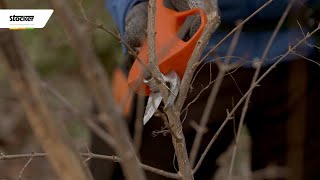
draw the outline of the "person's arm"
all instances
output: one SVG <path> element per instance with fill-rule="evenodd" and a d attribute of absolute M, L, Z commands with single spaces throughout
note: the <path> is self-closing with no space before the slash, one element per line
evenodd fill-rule
<path fill-rule="evenodd" d="M 111 15 L 119 30 L 122 37 L 124 37 L 125 29 L 125 19 L 127 14 L 132 8 L 132 7 L 138 3 L 147 0 L 106 0 L 106 5 L 107 9 Z"/>

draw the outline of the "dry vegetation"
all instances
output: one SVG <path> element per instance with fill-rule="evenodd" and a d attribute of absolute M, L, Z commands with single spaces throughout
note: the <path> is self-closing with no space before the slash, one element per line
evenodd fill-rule
<path fill-rule="evenodd" d="M 30 0 L 21 2 L 9 1 L 7 6 L 11 8 L 52 8 L 56 11 L 45 29 L 22 32 L 16 32 L 5 30 L 0 30 L 2 52 L 0 57 L 1 67 L 0 76 L 1 80 L 0 91 L 0 128 L 0 179 L 92 179 L 90 174 L 87 170 L 86 163 L 93 158 L 97 158 L 119 162 L 127 179 L 146 179 L 143 169 L 169 177 L 177 179 L 193 179 L 193 175 L 199 167 L 207 152 L 199 152 L 199 148 L 210 111 L 215 102 L 221 82 L 228 71 L 237 68 L 239 64 L 223 64 L 218 62 L 219 74 L 213 87 L 200 124 L 196 127 L 197 133 L 196 138 L 191 150 L 189 159 L 184 138 L 180 116 L 183 105 L 199 60 L 202 52 L 208 41 L 210 36 L 216 29 L 219 23 L 219 17 L 215 6 L 206 1 L 208 23 L 202 36 L 189 62 L 186 73 L 182 81 L 178 97 L 173 106 L 165 113 L 168 119 L 178 165 L 179 172 L 171 173 L 163 171 L 139 162 L 124 119 L 118 109 L 114 106 L 109 78 L 111 70 L 118 59 L 122 59 L 117 40 L 120 39 L 104 10 L 102 2 L 53 0 L 43 1 Z M 207 149 L 209 149 L 225 125 L 233 116 L 240 104 L 244 103 L 240 124 L 236 138 L 237 145 L 232 145 L 227 153 L 222 156 L 219 161 L 223 168 L 216 174 L 217 179 L 225 179 L 229 177 L 236 179 L 250 179 L 248 154 L 250 141 L 245 130 L 243 131 L 243 121 L 252 91 L 273 69 L 284 58 L 280 58 L 271 68 L 258 77 L 262 64 L 257 62 L 256 73 L 252 80 L 251 87 L 227 114 L 224 122 L 208 144 Z M 150 0 L 148 29 L 150 49 L 149 64 L 148 68 L 157 82 L 165 102 L 169 93 L 165 86 L 155 63 L 156 59 L 154 45 L 154 16 L 155 0 Z M 93 130 L 115 149 L 116 154 L 100 155 L 91 153 L 88 147 L 88 129 Z M 226 38 L 234 34 L 235 43 L 243 25 L 251 18 L 272 2 L 270 0 L 248 18 L 240 22 L 236 28 L 232 30 Z M 92 100 L 96 104 L 99 112 L 98 120 L 109 133 L 101 132 L 101 127 L 92 120 L 91 113 Z M 317 27 L 296 44 L 290 47 L 284 57 L 292 52 L 301 44 L 318 31 L 320 27 Z M 264 60 L 274 39 L 271 38 L 261 59 Z M 281 26 L 287 15 L 285 12 L 278 25 Z M 196 161 L 197 154 L 201 154 L 201 159 Z M 274 35 L 279 31 L 276 27 Z M 288 10 L 292 7 L 288 5 Z"/>

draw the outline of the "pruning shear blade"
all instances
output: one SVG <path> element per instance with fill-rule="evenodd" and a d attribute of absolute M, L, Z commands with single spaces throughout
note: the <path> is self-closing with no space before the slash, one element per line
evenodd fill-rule
<path fill-rule="evenodd" d="M 167 75 L 162 75 L 163 78 L 166 83 L 169 83 L 170 87 L 169 88 L 169 95 L 168 100 L 164 108 L 164 111 L 168 110 L 173 104 L 178 94 L 180 83 L 180 79 L 177 73 L 176 72 L 171 70 Z M 151 92 L 150 96 L 149 96 L 147 105 L 143 120 L 144 125 L 149 121 L 154 114 L 158 108 L 163 98 L 159 90 L 156 92 Z"/>

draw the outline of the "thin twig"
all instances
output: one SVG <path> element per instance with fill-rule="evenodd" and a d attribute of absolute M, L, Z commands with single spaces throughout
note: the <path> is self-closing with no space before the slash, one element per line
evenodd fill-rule
<path fill-rule="evenodd" d="M 247 22 L 257 14 L 265 8 L 272 2 L 274 1 L 272 0 L 270 0 L 268 1 L 253 13 L 244 20 L 230 32 L 220 41 L 200 60 L 200 63 L 204 62 L 210 55 L 212 53 L 216 50 L 217 46 L 218 47 L 228 38 L 240 28 Z"/>
<path fill-rule="evenodd" d="M 82 14 L 85 20 L 88 21 L 88 18 L 83 7 L 83 0 L 78 0 L 78 3 L 77 3 L 79 7 L 80 11 Z"/>
<path fill-rule="evenodd" d="M 173 132 L 173 130 L 170 125 L 168 118 L 165 113 L 163 113 L 159 111 L 157 111 L 157 115 L 158 113 L 160 118 L 164 123 L 166 129 L 167 128 L 172 135 L 172 137 L 173 135 L 175 139 L 177 139 L 180 137 L 176 137 L 177 133 Z"/>
<path fill-rule="evenodd" d="M 290 53 L 293 54 L 301 58 L 311 62 L 315 64 L 320 67 L 320 63 L 312 59 L 306 57 L 300 54 L 294 52 Z"/>
<path fill-rule="evenodd" d="M 129 44 L 124 41 L 120 35 L 107 28 L 103 25 L 101 24 L 97 24 L 91 21 L 88 21 L 86 22 L 105 32 L 111 35 L 116 38 L 116 39 L 128 49 L 128 53 L 134 57 L 139 63 L 144 73 L 152 74 L 152 72 L 149 67 L 144 64 L 143 61 L 138 55 L 135 51 Z"/>
<path fill-rule="evenodd" d="M 196 133 L 195 139 L 193 143 L 190 155 L 190 159 L 192 167 L 193 167 L 196 161 L 197 156 L 204 133 L 206 133 L 202 130 L 205 129 L 209 119 L 209 117 L 214 106 L 216 101 L 216 98 L 218 95 L 219 90 L 224 79 L 226 72 L 232 69 L 228 69 L 233 66 L 228 67 L 229 62 L 229 58 L 226 59 L 226 64 L 218 63 L 217 62 L 218 70 L 218 74 L 215 82 L 211 91 L 207 102 L 203 113 L 201 118 L 199 127 Z M 230 47 L 229 47 L 227 56 L 229 57 L 232 56 L 238 42 L 242 28 L 239 28 L 239 29 L 233 38 Z"/>
<path fill-rule="evenodd" d="M 196 160 L 197 155 L 201 142 L 203 136 L 205 132 L 204 130 L 208 122 L 211 111 L 214 105 L 220 88 L 223 81 L 226 70 L 226 69 L 223 64 L 221 69 L 220 69 L 218 73 L 216 82 L 214 84 L 209 96 L 203 113 L 201 118 L 199 127 L 196 133 L 195 139 L 191 150 L 190 157 L 191 165 L 193 166 Z"/>
<path fill-rule="evenodd" d="M 215 82 L 218 78 L 215 79 L 210 81 L 207 85 L 208 86 L 203 87 L 201 90 L 193 100 L 189 102 L 186 106 L 181 112 L 182 115 L 185 111 L 184 119 L 183 117 L 182 122 L 183 124 L 185 120 L 186 119 L 189 107 L 199 99 L 202 93 L 206 91 L 211 85 L 215 83 Z M 233 78 L 232 73 L 235 73 L 242 65 L 243 64 L 234 63 L 233 64 L 229 64 L 227 67 L 232 69 L 235 68 L 235 70 L 226 73 L 225 76 L 228 75 L 232 77 Z M 238 88 L 238 89 L 242 96 L 243 94 L 239 88 L 235 80 L 233 79 L 233 80 Z M 208 63 L 209 65 L 210 63 L 211 62 L 207 62 L 203 64 L 202 67 Z M 197 76 L 197 75 L 198 74 L 194 75 Z M 199 70 L 198 72 L 200 72 Z"/>
<path fill-rule="evenodd" d="M 291 0 L 284 12 L 273 32 L 272 36 L 270 38 L 261 58 L 259 61 L 258 66 L 252 79 L 251 86 L 255 86 L 254 85 L 258 77 L 261 70 L 263 64 L 270 50 L 275 38 L 284 22 L 289 12 L 290 11 L 295 0 Z M 235 160 L 238 144 L 240 138 L 241 132 L 244 122 L 245 117 L 246 115 L 250 100 L 253 90 L 248 94 L 248 95 L 245 101 L 242 111 L 240 119 L 239 125 L 235 142 L 236 142 L 234 146 L 231 160 L 228 175 L 228 179 L 231 180 L 232 176 L 232 173 Z"/>
<path fill-rule="evenodd" d="M 48 84 L 47 82 L 43 81 L 41 81 L 41 83 L 42 87 L 49 91 L 50 93 L 64 104 L 66 108 L 70 110 L 71 112 L 75 114 L 79 114 L 79 110 L 71 103 L 60 93 L 55 89 Z"/>
<path fill-rule="evenodd" d="M 223 128 L 225 127 L 229 119 L 233 117 L 232 116 L 249 94 L 265 77 L 286 57 L 299 46 L 303 43 L 318 31 L 319 31 L 320 27 L 320 23 L 319 26 L 310 33 L 309 33 L 300 41 L 294 46 L 293 47 L 289 47 L 288 51 L 277 60 L 273 65 L 268 68 L 266 72 L 264 72 L 261 76 L 254 84 L 254 85 L 249 88 L 249 89 L 238 102 L 235 106 L 227 116 L 224 121 L 215 134 L 211 139 L 209 143 L 206 148 L 202 154 L 193 171 L 195 173 L 200 167 L 204 159 L 212 145 L 218 137 Z"/>
<path fill-rule="evenodd" d="M 84 138 L 83 143 L 86 149 L 87 153 L 91 153 L 91 152 L 87 144 L 85 139 Z M 91 159 L 91 157 L 88 157 L 82 162 L 85 163 Z"/>
<path fill-rule="evenodd" d="M 118 110 L 114 106 L 114 99 L 112 96 L 111 86 L 107 75 L 101 64 L 99 59 L 93 48 L 91 37 L 86 33 L 86 29 L 81 29 L 77 20 L 74 19 L 73 11 L 65 0 L 49 0 L 50 4 L 55 10 L 57 16 L 61 24 L 70 40 L 70 44 L 79 59 L 81 69 L 91 94 L 94 99 L 98 109 L 98 118 L 107 129 L 112 136 L 116 143 L 115 151 L 118 156 L 122 158 L 122 162 L 120 164 L 126 178 L 134 180 L 139 179 L 143 180 L 146 179 L 144 172 L 139 164 L 139 162 L 133 146 L 131 142 L 128 128 L 125 123 L 125 121 Z"/>
<path fill-rule="evenodd" d="M 81 165 L 80 159 L 75 152 L 75 151 L 67 132 L 63 125 L 59 124 L 57 120 L 52 115 L 44 99 L 39 77 L 30 63 L 30 59 L 21 42 L 18 38 L 15 33 L 7 29 L 2 29 L 0 32 L 1 41 L 0 39 L 1 56 L 0 61 L 4 65 L 13 88 L 22 104 L 28 118 L 28 120 L 37 138 L 46 152 L 48 151 L 50 163 L 52 164 L 55 171 L 61 179 L 74 179 L 85 180 L 92 179 L 91 175 L 87 169 Z"/>
<path fill-rule="evenodd" d="M 63 104 L 65 108 L 69 110 L 69 112 L 73 114 L 77 119 L 79 119 L 90 129 L 106 143 L 110 145 L 110 146 L 114 148 L 115 144 L 114 139 L 102 128 L 96 124 L 94 120 L 90 117 L 85 115 L 82 115 L 77 107 L 76 107 L 70 102 L 59 92 L 55 89 L 47 84 L 46 82 L 42 81 L 42 86 L 46 89 Z"/>
<path fill-rule="evenodd" d="M 175 142 L 177 151 L 182 152 L 177 154 L 181 154 L 185 157 L 187 157 L 187 155 L 184 137 L 182 133 L 179 131 L 181 131 L 182 127 L 178 117 L 173 111 L 173 110 L 170 109 L 166 112 L 168 115 L 169 120 L 174 119 L 174 125 L 170 125 L 176 129 L 174 132 L 180 132 L 176 135 L 172 135 L 175 137 L 179 137 L 177 139 L 173 138 L 173 142 Z M 87 22 L 92 24 L 98 28 L 110 34 L 115 37 L 128 49 L 130 54 L 134 56 L 138 61 L 142 68 L 143 72 L 147 72 L 149 74 L 155 79 L 158 80 L 162 78 L 161 76 L 155 77 L 152 76 L 155 76 L 151 73 L 154 72 L 147 66 L 146 66 L 138 56 L 134 50 L 124 41 L 122 41 L 122 38 L 117 34 L 106 28 L 102 25 L 98 25 L 89 21 Z M 160 90 L 161 92 L 165 92 L 169 90 L 169 88 L 165 86 L 167 85 L 161 81 L 160 85 Z M 188 160 L 188 158 L 181 158 L 182 160 L 181 164 L 187 164 Z M 182 170 L 189 169 L 191 173 L 191 167 L 189 168 L 182 168 Z M 164 95 L 164 102 L 166 102 L 166 95 Z"/>
<path fill-rule="evenodd" d="M 181 112 L 182 115 L 185 111 L 187 111 L 190 106 L 199 98 L 201 94 L 213 84 L 217 79 L 217 78 L 213 80 L 211 80 L 208 84 L 208 85 L 201 89 L 201 90 L 193 100 L 187 104 L 183 110 Z M 216 60 L 218 60 L 218 59 L 214 59 L 214 60 L 204 63 L 202 65 L 199 69 L 194 76 L 193 80 L 192 81 L 191 85 L 193 85 L 197 77 L 201 70 L 205 65 L 209 64 L 209 65 Z M 233 72 L 229 72 L 225 75 L 229 75 L 232 76 L 232 73 L 236 72 L 243 64 L 233 63 L 232 66 L 233 66 L 235 70 L 231 71 Z M 238 58 L 243 60 L 245 60 L 239 57 L 233 56 L 229 56 L 233 58 Z M 226 58 L 228 58 L 227 56 L 225 57 L 220 57 L 219 59 Z M 238 88 L 240 93 L 243 95 L 243 94 L 239 88 Z M 236 83 L 237 87 L 239 86 Z M 230 63 L 229 66 L 231 66 Z"/>
<path fill-rule="evenodd" d="M 318 45 L 313 45 L 307 42 L 307 41 L 305 42 L 309 47 L 313 48 L 317 48 L 316 49 L 320 50 L 320 47 L 316 46 Z M 297 21 L 297 23 L 300 29 L 302 34 L 303 34 L 304 37 L 305 35 L 305 34 L 301 25 L 299 21 Z"/>
<path fill-rule="evenodd" d="M 42 158 L 47 156 L 47 153 L 32 153 L 28 154 L 24 154 L 10 155 L 0 154 L 0 160 L 11 160 L 25 158 Z M 178 174 L 174 173 L 172 173 L 159 169 L 153 167 L 142 163 L 140 163 L 141 167 L 146 170 L 162 176 L 174 179 L 179 179 L 180 177 Z M 95 159 L 110 160 L 114 162 L 121 162 L 121 160 L 120 158 L 116 156 L 112 156 L 97 154 L 89 152 L 90 153 L 80 153 L 81 156 L 85 158 Z"/>
<path fill-rule="evenodd" d="M 186 99 L 193 76 L 193 75 L 196 70 L 198 65 L 198 61 L 203 51 L 208 43 L 210 38 L 212 34 L 218 27 L 220 23 L 220 18 L 218 14 L 218 13 L 217 9 L 216 11 L 208 12 L 207 17 L 208 21 L 202 34 L 192 54 L 188 63 L 182 80 L 181 83 L 178 96 L 175 105 L 176 113 L 179 115 Z"/>
<path fill-rule="evenodd" d="M 24 171 L 31 162 L 33 159 L 33 157 L 30 157 L 30 158 L 24 166 L 19 173 L 19 175 L 18 179 L 21 180 L 22 178 L 23 173 Z"/>
<path fill-rule="evenodd" d="M 168 87 L 167 86 L 162 79 L 162 77 L 159 70 L 157 70 L 157 74 L 159 75 L 155 75 L 153 70 L 143 62 L 143 61 L 138 55 L 135 50 L 131 47 L 130 47 L 128 43 L 124 41 L 120 35 L 107 28 L 101 24 L 97 24 L 91 21 L 86 21 L 90 24 L 100 29 L 116 38 L 116 39 L 128 49 L 128 53 L 134 57 L 138 62 L 141 68 L 144 75 L 145 76 L 152 77 L 155 81 L 156 79 L 157 83 L 159 86 L 164 88 L 170 92 L 170 88 Z M 136 84 L 137 88 L 140 84 L 140 82 Z M 140 77 L 142 84 L 142 81 L 143 77 Z M 135 87 L 131 88 L 134 89 L 135 89 Z"/>
<path fill-rule="evenodd" d="M 242 31 L 241 20 L 239 20 L 235 23 L 237 27 L 238 25 L 239 27 L 234 36 L 232 39 L 230 46 L 227 52 L 227 57 L 224 63 L 224 64 L 228 65 L 234 52 L 239 41 L 240 36 Z"/>

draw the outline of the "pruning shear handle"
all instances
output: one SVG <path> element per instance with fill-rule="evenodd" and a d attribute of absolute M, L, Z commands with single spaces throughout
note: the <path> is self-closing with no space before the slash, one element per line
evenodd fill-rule
<path fill-rule="evenodd" d="M 189 59 L 202 33 L 207 22 L 205 13 L 201 8 L 197 8 L 182 12 L 178 12 L 174 10 L 167 8 L 164 4 L 164 0 L 157 0 L 156 3 L 155 28 L 156 32 L 155 40 L 156 42 L 156 53 L 158 61 L 158 65 L 160 70 L 162 74 L 166 75 L 171 70 L 177 73 L 181 80 L 184 73 Z M 143 74 L 141 66 L 136 59 L 129 73 L 128 82 L 129 87 L 139 94 L 145 95 L 149 95 L 151 91 L 147 85 L 141 81 Z M 187 27 L 183 25 L 186 23 L 187 17 L 192 15 L 200 15 L 201 19 L 201 24 L 197 32 L 187 41 L 182 40 L 178 35 L 182 28 Z M 138 56 L 146 65 L 148 62 L 148 45 L 147 40 L 140 50 Z"/>

